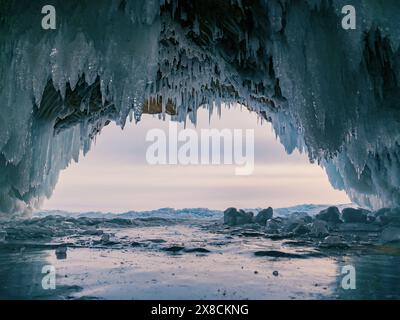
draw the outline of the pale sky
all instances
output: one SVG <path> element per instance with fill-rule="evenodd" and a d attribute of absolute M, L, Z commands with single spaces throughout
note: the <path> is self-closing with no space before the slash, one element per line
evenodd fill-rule
<path fill-rule="evenodd" d="M 251 176 L 235 176 L 235 165 L 192 165 L 188 166 L 178 165 L 149 165 L 146 160 L 146 151 L 151 142 L 146 141 L 146 133 L 153 128 L 159 128 L 168 132 L 168 121 L 159 120 L 157 116 L 144 115 L 140 124 L 129 123 L 123 131 L 114 124 L 104 128 L 96 143 L 86 157 L 82 156 L 78 164 L 74 163 L 60 174 L 60 179 L 52 197 L 44 203 L 43 209 L 56 209 L 76 212 L 89 211 L 118 212 L 148 210 L 165 207 L 182 208 L 202 207 L 222 210 L 228 207 L 248 208 L 265 207 L 284 207 L 301 204 L 338 204 L 350 202 L 344 191 L 334 190 L 330 185 L 325 171 L 316 164 L 310 164 L 306 155 L 302 155 L 297 151 L 288 156 L 283 147 L 276 139 L 270 124 L 259 120 L 256 114 L 237 108 L 222 110 L 222 118 L 213 115 L 209 126 L 208 111 L 199 109 L 196 131 L 204 128 L 255 129 L 255 169 Z M 195 128 L 190 123 L 187 128 Z"/>

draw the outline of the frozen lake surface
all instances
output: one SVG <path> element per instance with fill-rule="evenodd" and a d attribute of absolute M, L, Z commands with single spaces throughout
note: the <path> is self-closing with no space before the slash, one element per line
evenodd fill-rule
<path fill-rule="evenodd" d="M 132 220 L 126 219 L 71 218 L 50 216 L 2 226 L 7 230 L 9 239 L 0 244 L 0 299 L 209 299 L 381 299 L 385 298 L 398 299 L 400 295 L 400 277 L 398 270 L 400 259 L 400 248 L 397 244 L 383 245 L 361 243 L 347 248 L 321 247 L 306 239 L 293 238 L 289 235 L 280 237 L 267 235 L 262 227 L 252 226 L 228 227 L 215 217 L 207 218 L 172 219 L 149 217 Z M 344 290 L 341 285 L 343 277 L 341 273 L 343 265 L 354 265 L 356 272 L 356 290 Z M 47 265 L 54 266 L 56 273 L 56 290 L 46 290 L 42 289 L 42 268 Z"/>

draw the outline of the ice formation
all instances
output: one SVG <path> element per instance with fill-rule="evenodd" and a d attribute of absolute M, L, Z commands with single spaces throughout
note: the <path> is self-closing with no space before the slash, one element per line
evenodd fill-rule
<path fill-rule="evenodd" d="M 111 120 L 124 127 L 126 119 L 139 121 L 142 112 L 163 115 L 169 113 L 176 121 L 196 120 L 196 110 L 202 105 L 218 112 L 222 104 L 240 103 L 272 123 L 278 137 L 290 153 L 296 148 L 309 154 L 310 160 L 317 161 L 325 167 L 332 185 L 347 192 L 356 203 L 375 208 L 400 205 L 400 114 L 399 110 L 400 94 L 398 80 L 400 76 L 399 26 L 400 6 L 397 0 L 352 0 L 357 12 L 357 30 L 341 29 L 341 8 L 348 3 L 342 0 L 146 0 L 106 0 L 91 2 L 54 0 L 53 4 L 57 10 L 57 30 L 41 30 L 41 10 L 46 1 L 6 0 L 0 3 L 0 213 L 27 213 L 54 189 L 60 171 L 68 166 L 71 160 L 78 161 L 80 150 L 88 152 L 92 139 Z"/>

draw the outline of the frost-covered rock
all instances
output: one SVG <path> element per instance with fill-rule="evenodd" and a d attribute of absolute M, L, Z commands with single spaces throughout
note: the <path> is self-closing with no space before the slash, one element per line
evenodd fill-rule
<path fill-rule="evenodd" d="M 343 222 L 340 219 L 340 212 L 338 208 L 334 206 L 333 206 L 321 211 L 320 213 L 316 215 L 316 219 L 326 221 L 324 222 L 333 223 L 339 223 Z"/>
<path fill-rule="evenodd" d="M 310 233 L 311 231 L 311 229 L 309 225 L 303 224 L 299 224 L 293 231 L 294 234 L 298 236 L 304 235 Z"/>
<path fill-rule="evenodd" d="M 366 223 L 367 219 L 368 211 L 362 209 L 346 208 L 342 210 L 342 220 L 346 223 Z"/>
<path fill-rule="evenodd" d="M 309 223 L 313 221 L 312 217 L 307 214 L 309 213 L 303 212 L 292 212 L 288 217 L 289 224 L 290 223 Z"/>
<path fill-rule="evenodd" d="M 67 250 L 68 250 L 67 246 L 62 246 L 58 247 L 55 251 L 56 256 L 58 260 L 62 260 L 67 258 Z"/>
<path fill-rule="evenodd" d="M 255 222 L 262 225 L 265 225 L 267 221 L 273 217 L 273 210 L 270 206 L 269 208 L 261 210 L 256 216 L 254 219 Z"/>
<path fill-rule="evenodd" d="M 310 235 L 313 237 L 320 238 L 327 236 L 329 234 L 326 221 L 321 220 L 315 220 L 311 225 Z"/>
<path fill-rule="evenodd" d="M 236 217 L 238 213 L 238 212 L 236 208 L 229 208 L 224 211 L 224 224 L 228 225 L 233 226 L 236 224 Z"/>
<path fill-rule="evenodd" d="M 274 219 L 270 219 L 272 220 L 268 220 L 266 224 L 265 231 L 268 234 L 276 234 L 280 232 L 282 224 L 280 220 Z"/>
<path fill-rule="evenodd" d="M 236 225 L 240 225 L 252 223 L 253 222 L 254 214 L 253 212 L 246 212 L 243 210 L 239 210 L 238 214 L 236 217 Z"/>
<path fill-rule="evenodd" d="M 290 214 L 283 220 L 284 227 L 284 231 L 288 233 L 293 232 L 297 229 L 297 234 L 303 234 L 307 233 L 310 231 L 306 232 L 306 229 L 310 229 L 305 225 L 312 221 L 312 219 L 307 213 L 303 212 L 295 212 Z"/>
<path fill-rule="evenodd" d="M 239 210 L 239 211 L 235 208 L 228 208 L 228 209 L 224 211 L 224 224 L 231 226 L 241 225 L 251 223 L 253 222 L 253 218 L 254 214 L 251 212 L 246 212 L 242 210 Z"/>

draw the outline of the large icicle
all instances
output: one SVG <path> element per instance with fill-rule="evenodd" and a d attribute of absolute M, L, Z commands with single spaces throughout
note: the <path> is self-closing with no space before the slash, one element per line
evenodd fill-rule
<path fill-rule="evenodd" d="M 207 0 L 104 0 L 82 4 L 79 0 L 56 0 L 52 3 L 57 9 L 58 28 L 54 32 L 40 29 L 40 13 L 45 1 L 0 1 L 0 11 L 6 14 L 0 17 L 0 192 L 0 213 L 25 212 L 43 197 L 51 195 L 59 173 L 72 159 L 78 161 L 80 150 L 87 152 L 95 135 L 112 120 L 124 127 L 127 117 L 140 120 L 141 113 L 169 113 L 176 121 L 196 120 L 196 110 L 203 105 L 220 108 L 221 103 L 240 103 L 272 122 L 278 137 L 289 153 L 297 148 L 308 153 L 312 161 L 319 161 L 325 167 L 333 185 L 346 190 L 352 198 L 360 204 L 375 207 L 400 205 L 399 157 L 400 131 L 399 127 L 400 31 L 397 18 L 400 14 L 400 5 L 397 0 L 378 2 L 374 0 L 352 0 L 357 10 L 357 30 L 344 31 L 341 27 L 341 8 L 348 3 L 343 0 L 261 0 L 257 1 Z"/>

